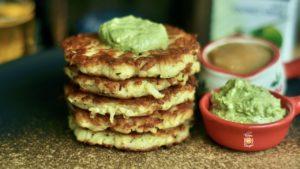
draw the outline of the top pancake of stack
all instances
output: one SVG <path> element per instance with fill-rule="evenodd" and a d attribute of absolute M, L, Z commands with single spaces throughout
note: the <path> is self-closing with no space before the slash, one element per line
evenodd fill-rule
<path fill-rule="evenodd" d="M 65 54 L 65 58 L 71 68 L 86 75 L 102 77 L 112 81 L 121 81 L 131 78 L 143 78 L 140 80 L 145 80 L 145 78 L 159 78 L 161 79 L 178 77 L 182 73 L 185 75 L 191 75 L 199 71 L 200 65 L 197 58 L 200 50 L 200 47 L 195 36 L 186 33 L 182 30 L 171 26 L 165 26 L 169 37 L 169 44 L 166 50 L 153 50 L 140 53 L 125 52 L 113 48 L 101 41 L 97 34 L 81 34 L 68 38 L 63 42 L 63 46 Z"/>

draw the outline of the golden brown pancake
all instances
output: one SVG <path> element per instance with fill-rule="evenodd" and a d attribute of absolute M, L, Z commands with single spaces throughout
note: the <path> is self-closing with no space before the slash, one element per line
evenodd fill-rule
<path fill-rule="evenodd" d="M 86 75 L 78 71 L 77 68 L 68 66 L 65 68 L 65 72 L 72 81 L 73 82 L 80 86 L 80 88 L 84 91 L 106 96 L 125 99 L 129 98 L 146 96 L 147 95 L 151 95 L 156 98 L 163 98 L 164 96 L 160 91 L 165 89 L 171 86 L 178 85 L 185 85 L 189 76 L 197 72 L 197 63 L 192 65 L 188 65 L 189 67 L 175 77 L 162 79 L 160 78 L 132 78 L 124 80 L 113 80 L 103 77 L 101 77 Z"/>
<path fill-rule="evenodd" d="M 152 96 L 146 96 L 138 98 L 128 99 L 121 99 L 102 96 L 97 95 L 86 92 L 80 90 L 75 86 L 70 84 L 65 87 L 65 95 L 69 103 L 73 105 L 82 109 L 90 111 L 92 116 L 99 114 L 104 115 L 109 114 L 112 122 L 114 115 L 121 115 L 129 117 L 150 115 L 151 114 L 158 110 L 167 110 L 174 106 L 185 102 L 194 100 L 195 89 L 194 85 L 189 83 L 184 86 L 173 86 L 166 89 L 161 92 L 165 95 L 162 99 L 157 99 Z"/>
<path fill-rule="evenodd" d="M 160 130 L 171 128 L 178 126 L 188 121 L 192 120 L 193 116 L 193 102 L 188 102 L 175 106 L 168 110 L 164 111 L 160 110 L 155 112 L 151 115 L 147 116 L 134 117 L 130 117 L 126 118 L 122 116 L 115 116 L 112 123 L 109 116 L 97 115 L 91 119 L 90 112 L 71 106 L 71 113 L 74 118 L 75 122 L 79 127 L 87 129 L 93 131 L 101 131 L 109 129 L 118 132 L 126 134 L 134 132 L 141 133 L 148 132 L 155 133 Z"/>
<path fill-rule="evenodd" d="M 139 134 L 135 133 L 125 134 L 120 133 L 109 130 L 94 132 L 80 127 L 75 123 L 73 118 L 69 115 L 69 126 L 73 131 L 75 136 L 78 141 L 86 143 L 93 145 L 99 145 L 107 147 L 115 147 L 119 149 L 127 150 L 132 151 L 148 151 L 164 146 L 170 146 L 181 142 L 185 140 L 189 135 L 190 123 L 185 123 L 177 127 L 164 130 L 160 130 L 156 133 L 145 133 Z"/>
<path fill-rule="evenodd" d="M 167 50 L 153 50 L 140 53 L 124 52 L 113 48 L 101 41 L 97 34 L 81 34 L 67 38 L 63 43 L 62 46 L 64 50 L 66 60 L 70 65 L 78 68 L 82 73 L 91 75 L 102 76 L 116 80 L 122 80 L 134 77 L 148 77 L 171 78 L 176 76 L 185 69 L 188 65 L 195 64 L 198 72 L 200 68 L 198 57 L 200 51 L 200 47 L 195 36 L 187 33 L 180 29 L 170 26 L 166 26 L 169 39 L 169 44 Z"/>

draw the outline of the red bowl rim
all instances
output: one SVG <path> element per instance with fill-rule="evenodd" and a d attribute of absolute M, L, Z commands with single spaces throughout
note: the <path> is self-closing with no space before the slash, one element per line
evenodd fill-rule
<path fill-rule="evenodd" d="M 248 78 L 260 73 L 268 68 L 274 64 L 279 60 L 280 54 L 279 50 L 275 45 L 270 42 L 263 39 L 257 38 L 241 35 L 237 36 L 235 36 L 223 38 L 215 41 L 211 42 L 204 47 L 200 55 L 199 54 L 199 59 L 204 66 L 209 69 L 225 74 L 227 74 L 243 78 Z M 272 50 L 273 54 L 272 60 L 266 65 L 265 66 L 260 68 L 255 71 L 248 74 L 245 74 L 233 73 L 224 69 L 218 67 L 211 64 L 207 61 L 207 57 L 205 55 L 206 51 L 210 48 L 213 48 L 210 46 L 215 46 L 213 49 L 219 46 L 220 46 L 224 45 L 221 43 L 222 41 L 231 43 L 234 42 L 239 41 L 243 41 L 247 43 L 258 43 L 262 45 L 263 44 L 268 47 Z M 220 43 L 222 44 L 217 44 Z"/>
<path fill-rule="evenodd" d="M 199 101 L 199 106 L 202 116 L 208 117 L 208 118 L 213 120 L 216 122 L 224 124 L 224 125 L 239 128 L 246 128 L 250 129 L 259 128 L 264 128 L 277 127 L 288 123 L 292 121 L 294 116 L 294 111 L 292 104 L 289 100 L 289 99 L 284 96 L 283 96 L 278 93 L 270 91 L 274 97 L 281 99 L 282 103 L 284 103 L 286 108 L 285 108 L 288 112 L 288 114 L 282 119 L 281 120 L 269 123 L 261 124 L 246 124 L 229 121 L 221 118 L 214 114 L 210 112 L 208 108 L 206 107 L 207 101 L 210 102 L 211 94 L 211 92 L 206 93 Z"/>

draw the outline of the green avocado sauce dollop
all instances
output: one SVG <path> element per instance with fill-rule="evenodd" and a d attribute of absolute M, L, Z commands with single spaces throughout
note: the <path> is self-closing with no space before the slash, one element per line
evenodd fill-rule
<path fill-rule="evenodd" d="M 123 17 L 119 18 L 115 18 L 102 24 L 99 29 L 99 35 L 101 39 L 111 46 L 115 48 L 119 49 L 123 51 L 130 51 L 135 53 L 139 53 L 151 50 L 160 49 L 166 49 L 168 45 L 168 36 L 167 32 L 165 28 L 162 24 L 155 23 L 148 20 L 136 17 L 130 15 Z"/>
<path fill-rule="evenodd" d="M 280 100 L 276 98 L 267 90 L 261 87 L 255 86 L 251 84 L 246 80 L 240 79 L 232 79 L 227 82 L 220 90 L 219 92 L 213 92 L 211 100 L 212 106 L 211 112 L 224 119 L 230 121 L 239 123 L 254 124 L 261 124 L 274 122 L 279 120 L 283 118 L 286 114 L 286 109 L 281 108 L 281 104 Z"/>

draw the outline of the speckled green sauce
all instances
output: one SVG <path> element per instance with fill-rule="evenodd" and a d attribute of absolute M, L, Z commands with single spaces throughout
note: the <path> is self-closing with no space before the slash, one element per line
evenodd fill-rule
<path fill-rule="evenodd" d="M 261 124 L 274 122 L 279 120 L 283 118 L 286 114 L 286 109 L 281 108 L 281 104 L 279 99 L 275 98 L 269 91 L 265 89 L 251 84 L 247 81 L 242 79 L 232 79 L 227 82 L 220 90 L 220 92 L 214 92 L 211 99 L 212 107 L 212 112 L 218 116 L 226 120 L 240 123 L 253 124 Z"/>
<path fill-rule="evenodd" d="M 130 51 L 135 53 L 139 53 L 151 50 L 160 49 L 166 49 L 168 45 L 168 35 L 165 28 L 162 24 L 155 23 L 148 20 L 135 17 L 130 15 L 131 16 L 127 16 L 119 18 L 115 18 L 102 24 L 99 29 L 99 35 L 101 39 L 111 46 L 118 49 L 125 51 Z"/>

